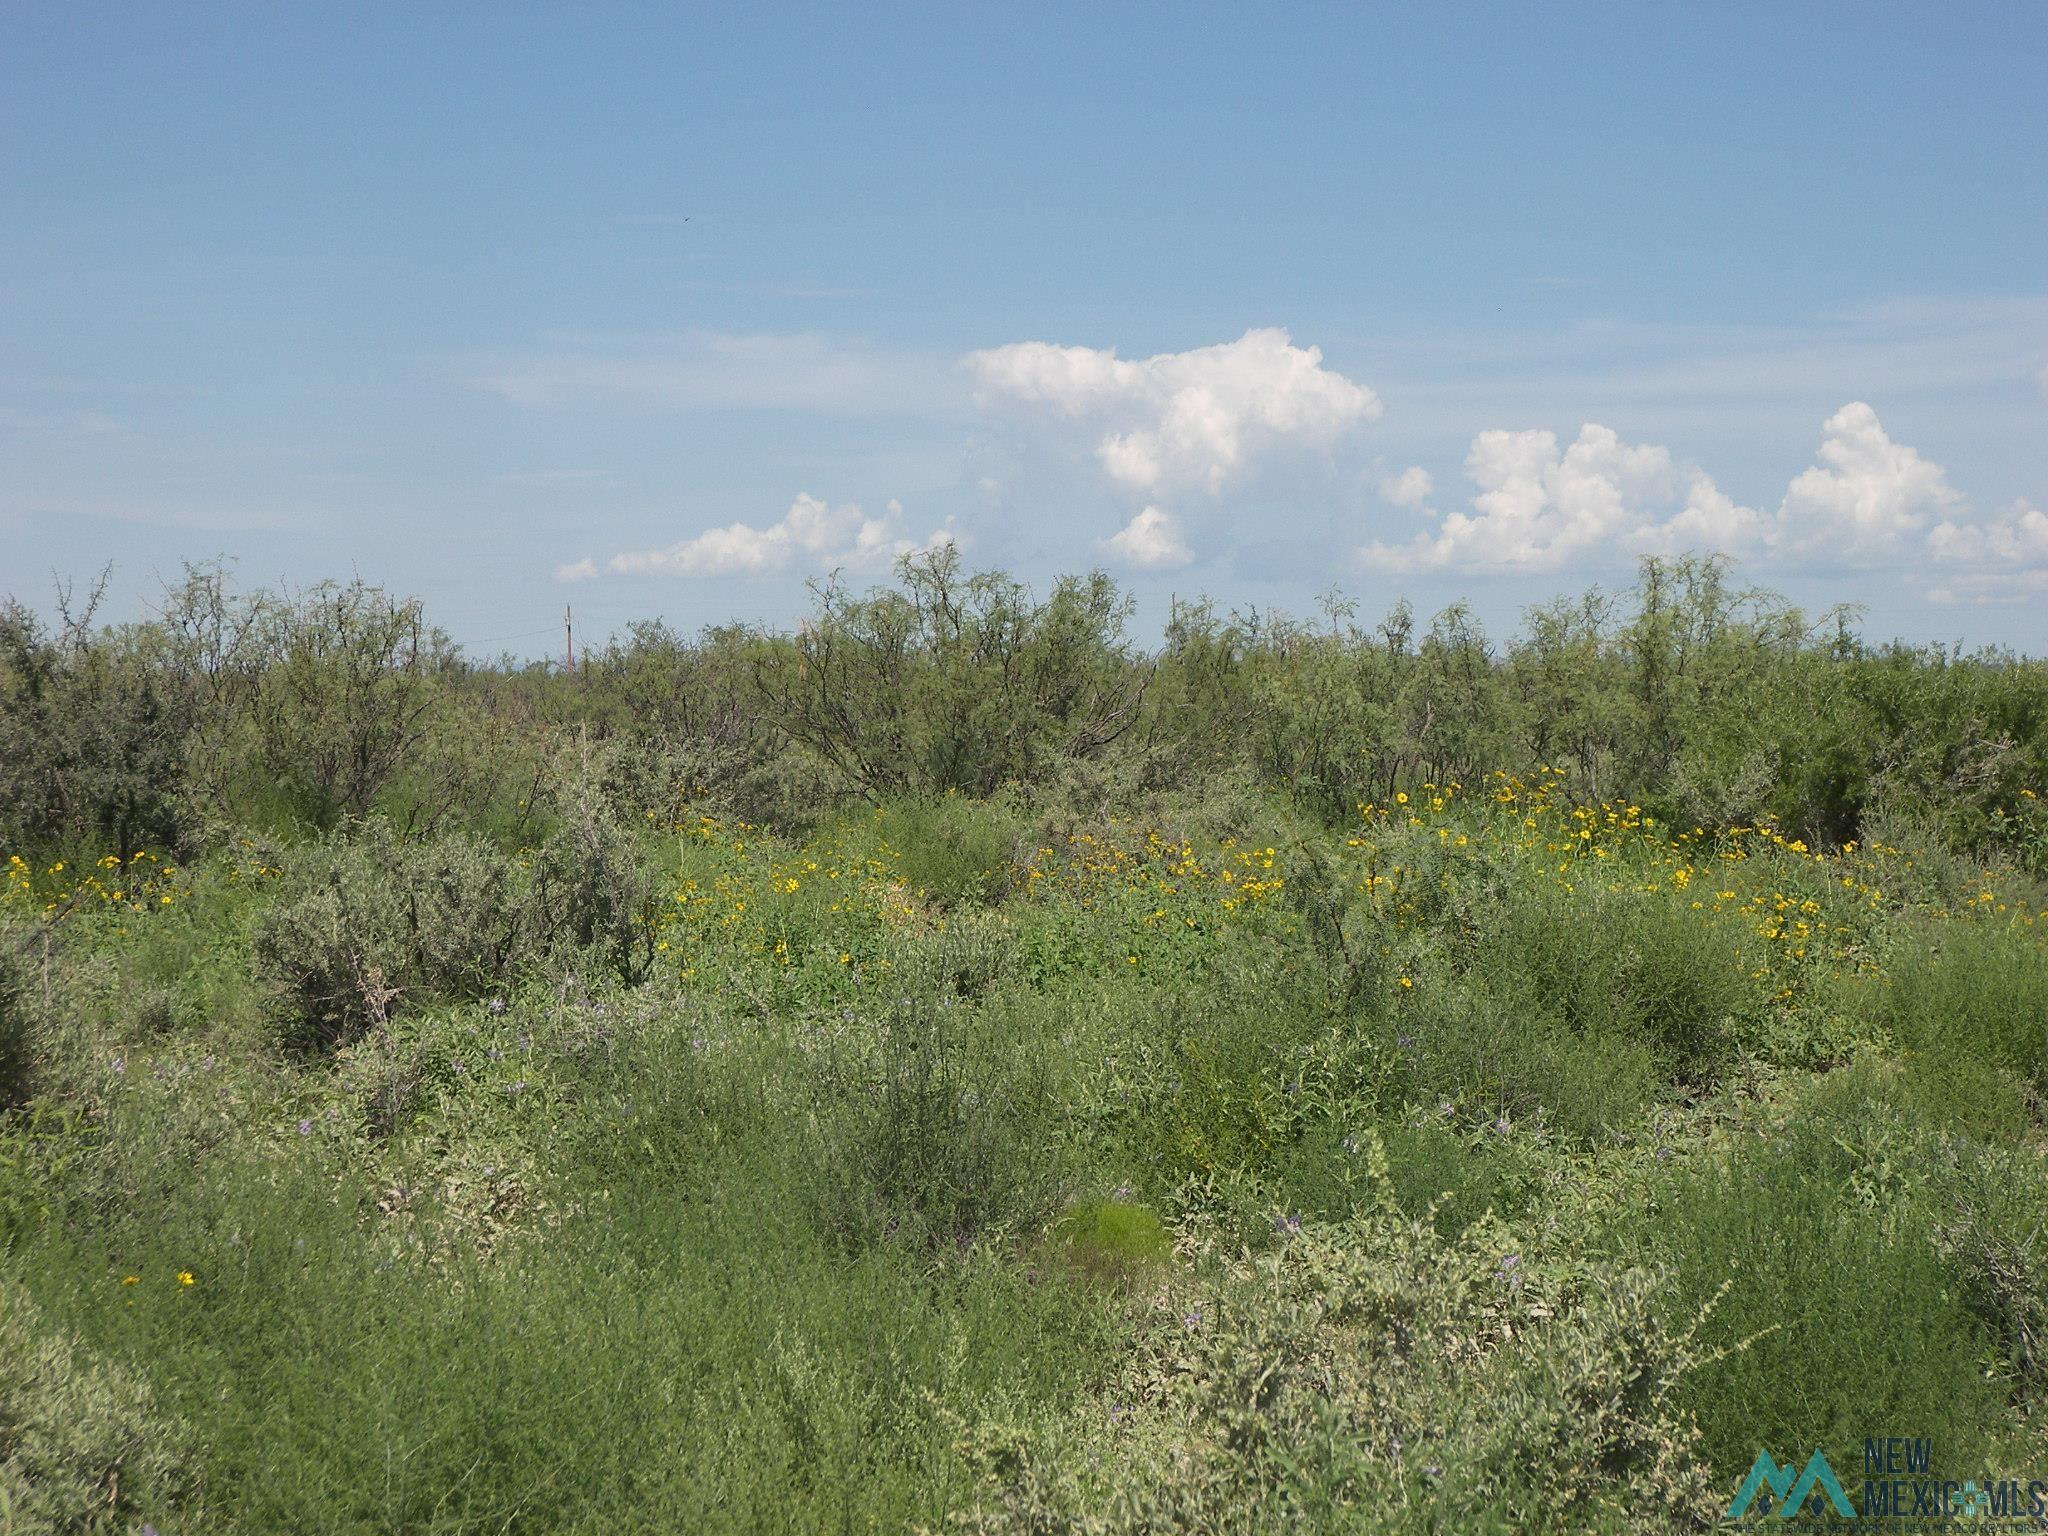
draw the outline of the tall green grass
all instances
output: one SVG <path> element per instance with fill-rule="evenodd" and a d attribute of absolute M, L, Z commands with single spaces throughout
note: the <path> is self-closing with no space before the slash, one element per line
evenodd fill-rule
<path fill-rule="evenodd" d="M 20 1085 L 0 1129 L 0 1335 L 35 1371 L 0 1369 L 0 1484 L 44 1490 L 30 1529 L 395 1531 L 1660 1530 L 1714 1513 L 1757 1451 L 1821 1447 L 1855 1465 L 1864 1435 L 1932 1435 L 1945 1464 L 2022 1466 L 2043 1453 L 2048 1197 L 2040 896 L 2012 866 L 1978 872 L 1991 903 L 1885 894 L 1879 864 L 1817 859 L 1763 838 L 1727 860 L 1646 834 L 1566 862 L 1511 811 L 1459 802 L 1346 835 L 1247 814 L 1230 788 L 1231 825 L 1212 846 L 1183 831 L 1018 797 L 885 800 L 793 839 L 731 823 L 629 819 L 593 800 L 589 832 L 522 853 L 357 828 L 282 851 L 220 850 L 159 910 L 107 904 L 50 930 L 51 981 L 19 971 L 7 997 Z M 347 977 L 373 958 L 396 995 L 334 1023 L 290 979 Z M 1772 914 L 1813 902 L 1811 945 L 1771 936 Z"/>

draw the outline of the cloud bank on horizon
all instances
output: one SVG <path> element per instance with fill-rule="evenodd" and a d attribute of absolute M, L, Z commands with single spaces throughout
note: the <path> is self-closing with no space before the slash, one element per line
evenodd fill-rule
<path fill-rule="evenodd" d="M 1548 427 L 1480 427 L 1461 466 L 1473 489 L 1466 508 L 1441 512 L 1438 479 L 1423 465 L 1361 471 L 1356 462 L 1385 407 L 1376 390 L 1328 366 L 1319 347 L 1297 345 L 1287 330 L 1265 326 L 1220 343 L 1128 360 L 1112 349 L 1025 340 L 968 353 L 957 364 L 976 423 L 986 433 L 1027 438 L 1134 510 L 1092 541 L 1092 554 L 1128 572 L 1167 572 L 1229 557 L 1261 483 L 1316 484 L 1355 532 L 1330 552 L 1361 570 L 1482 574 L 1615 570 L 1645 555 L 1718 554 L 1739 561 L 1798 561 L 1808 570 L 1940 572 L 1924 594 L 1936 602 L 2011 602 L 2048 591 L 2048 516 L 2024 499 L 1991 514 L 1976 511 L 1939 465 L 1889 435 L 1872 405 L 1854 399 L 1824 420 L 1812 463 L 1791 476 L 1774 509 L 1737 504 L 1704 467 L 1657 443 L 1629 443 L 1609 426 L 1586 421 L 1567 445 Z M 725 578 L 885 570 L 901 555 L 965 541 L 954 517 L 916 537 L 898 500 L 873 517 L 854 504 L 834 506 L 800 491 L 779 520 L 708 528 L 661 547 L 560 565 L 559 580 L 591 580 L 602 574 Z M 887 370 L 865 357 L 864 388 Z M 999 487 L 1015 497 L 1034 491 L 1028 483 Z M 820 343 L 807 337 L 804 355 L 815 363 Z"/>
<path fill-rule="evenodd" d="M 888 569 L 900 557 L 953 542 L 950 526 L 940 526 L 919 540 L 903 536 L 904 514 L 900 503 L 891 500 L 880 517 L 868 517 L 856 503 L 836 507 L 800 491 L 780 520 L 761 527 L 740 522 L 712 529 L 662 548 L 616 554 L 607 565 L 613 573 L 727 577 L 784 575 L 833 568 L 870 572 Z M 571 581 L 594 579 L 599 573 L 595 560 L 588 558 L 557 568 L 557 579 Z"/>

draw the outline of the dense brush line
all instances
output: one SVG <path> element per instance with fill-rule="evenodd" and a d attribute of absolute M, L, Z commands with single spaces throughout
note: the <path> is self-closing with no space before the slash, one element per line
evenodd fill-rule
<path fill-rule="evenodd" d="M 1880 812 L 1939 824 L 1951 841 L 1978 848 L 2010 828 L 2024 788 L 2048 778 L 2048 665 L 2026 656 L 1865 642 L 1845 609 L 1813 618 L 1767 592 L 1735 590 L 1713 560 L 1645 561 L 1633 591 L 1620 599 L 1596 592 L 1530 610 L 1517 637 L 1497 644 L 1457 605 L 1422 627 L 1405 604 L 1371 627 L 1334 597 L 1317 620 L 1182 601 L 1152 651 L 1130 636 L 1131 601 L 1102 573 L 1061 580 L 1043 597 L 999 572 L 968 573 L 950 548 L 904 561 L 893 584 L 861 595 L 830 581 L 794 634 L 726 625 L 689 639 L 655 622 L 635 624 L 576 669 L 469 657 L 427 621 L 421 604 L 361 583 L 237 594 L 218 565 L 191 569 L 148 622 L 96 628 L 91 601 L 48 631 L 19 600 L 0 608 L 0 846 L 194 849 L 221 825 L 319 831 L 378 810 L 409 834 L 458 824 L 512 845 L 535 836 L 533 784 L 564 732 L 620 742 L 614 766 L 644 804 L 707 800 L 759 822 L 800 829 L 850 799 L 994 791 L 1070 779 L 1124 799 L 1238 776 L 1332 823 L 1406 785 L 1467 779 L 1500 764 L 1560 766 L 1585 802 L 1626 794 L 1675 822 L 1722 827 L 1770 819 L 1819 846 L 1853 841 Z"/>

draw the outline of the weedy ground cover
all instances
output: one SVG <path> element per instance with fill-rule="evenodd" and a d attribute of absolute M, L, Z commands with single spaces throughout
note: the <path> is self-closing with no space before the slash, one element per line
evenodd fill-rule
<path fill-rule="evenodd" d="M 1430 771 L 1452 748 L 1411 731 L 1363 767 L 1322 748 L 1369 741 L 1378 689 L 1474 688 L 1472 751 L 1510 743 L 1455 625 L 1419 654 L 1287 631 L 1315 743 L 1250 708 L 1233 678 L 1295 676 L 1208 616 L 1190 615 L 1146 692 L 1114 651 L 1056 669 L 1105 593 L 1065 589 L 1051 641 L 990 695 L 975 669 L 1037 620 L 1014 587 L 978 585 L 942 629 L 930 570 L 891 602 L 832 597 L 837 652 L 740 636 L 613 657 L 643 736 L 593 729 L 539 684 L 489 774 L 463 774 L 356 719 L 307 712 L 263 669 L 192 707 L 193 767 L 136 825 L 168 834 L 202 802 L 251 812 L 139 850 L 53 800 L 0 887 L 0 1530 L 319 1531 L 1663 1531 L 1710 1526 L 1760 1445 L 1858 1463 L 1865 1434 L 1932 1435 L 1946 1465 L 2047 1468 L 2048 920 L 2032 793 L 1972 800 L 2021 747 L 1976 762 L 1933 816 L 1920 766 L 1897 759 L 1869 837 L 1822 838 L 1845 803 L 1824 775 L 1758 775 L 1706 733 L 1662 769 L 1631 747 L 1655 803 L 1595 789 L 1624 771 L 1592 748 L 1529 770 Z M 246 709 L 300 735 L 365 733 L 311 776 L 250 795 Z M 733 706 L 740 660 L 793 712 L 820 791 Z M 473 723 L 473 681 L 445 669 L 391 697 Z M 841 729 L 817 692 L 820 668 L 873 707 Z M 1788 783 L 1810 820 L 1776 820 L 1767 801 Z"/>

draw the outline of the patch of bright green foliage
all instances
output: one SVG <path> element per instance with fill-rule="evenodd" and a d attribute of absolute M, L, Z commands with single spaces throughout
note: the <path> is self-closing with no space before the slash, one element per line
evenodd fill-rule
<path fill-rule="evenodd" d="M 1165 1261 L 1171 1253 L 1171 1241 L 1159 1216 L 1147 1207 L 1125 1199 L 1081 1201 L 1068 1208 L 1053 1226 L 1051 1237 L 1054 1250 L 1066 1263 L 1083 1272 L 1117 1285 L 1132 1285 Z"/>

